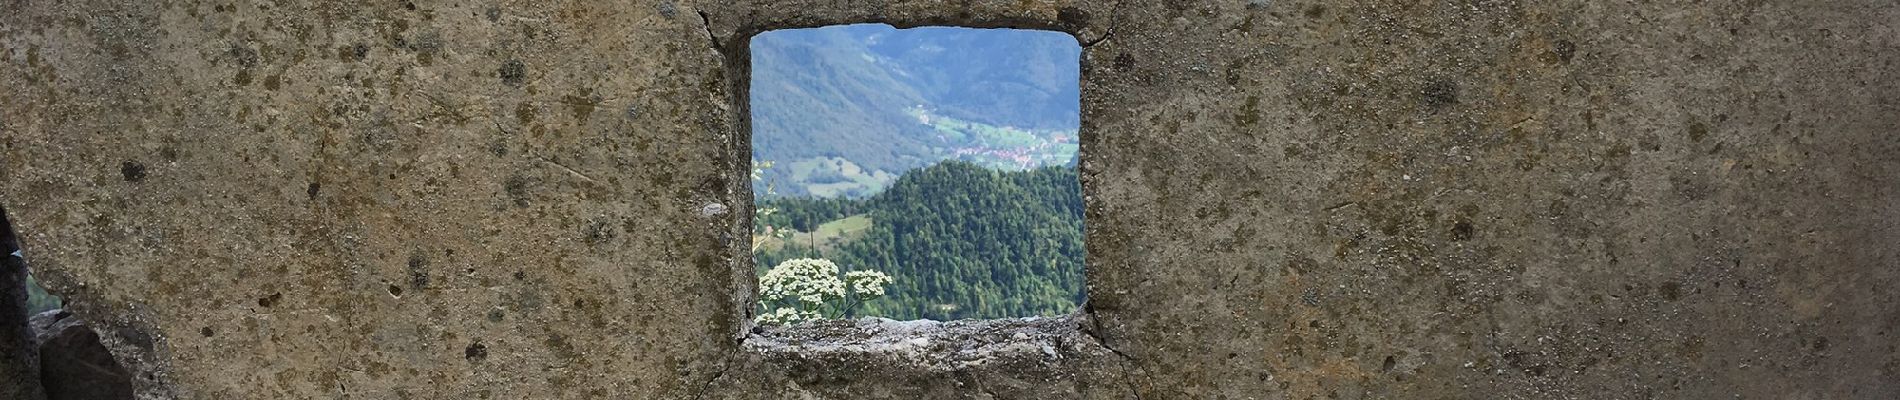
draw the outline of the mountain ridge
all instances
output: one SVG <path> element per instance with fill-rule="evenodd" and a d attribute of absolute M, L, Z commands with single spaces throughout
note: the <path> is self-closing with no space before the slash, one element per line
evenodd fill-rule
<path fill-rule="evenodd" d="M 755 185 L 755 196 L 866 197 L 876 193 L 906 171 L 950 159 L 961 159 L 1000 168 L 1025 169 L 1072 157 L 1075 130 L 1079 127 L 1079 44 L 1068 34 L 1047 31 L 930 27 L 899 30 L 886 25 L 864 24 L 763 32 L 752 39 L 752 80 L 751 101 L 755 166 L 774 165 L 759 172 L 764 184 Z M 948 125 L 918 116 L 919 109 L 941 121 L 956 121 Z"/>

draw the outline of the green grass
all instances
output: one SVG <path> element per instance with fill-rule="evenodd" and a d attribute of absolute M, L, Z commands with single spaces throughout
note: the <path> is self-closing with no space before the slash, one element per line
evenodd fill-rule
<path fill-rule="evenodd" d="M 828 250 L 834 247 L 861 237 L 873 224 L 873 219 L 867 214 L 860 214 L 820 224 L 815 230 L 815 235 L 792 230 L 790 235 L 784 238 L 768 237 L 758 238 L 760 242 L 759 247 L 763 249 L 777 249 L 786 242 L 793 241 L 803 244 L 810 244 L 815 242 L 821 250 Z"/>
<path fill-rule="evenodd" d="M 872 225 L 872 220 L 870 216 L 865 214 L 860 214 L 838 220 L 832 221 L 822 224 L 816 229 L 817 233 L 821 239 L 827 238 L 842 237 L 847 235 L 860 234 Z"/>
<path fill-rule="evenodd" d="M 941 116 L 932 115 L 929 120 L 934 129 L 951 143 L 950 147 L 1027 148 L 1047 143 L 1051 146 L 1032 155 L 1032 159 L 1044 165 L 1066 161 L 1074 156 L 1078 147 L 1075 143 L 1050 143 L 1049 140 L 1059 135 L 1075 138 L 1075 130 L 1033 130 L 994 125 Z M 968 160 L 990 168 L 1005 169 L 1020 169 L 1013 161 L 978 156 Z M 949 149 L 938 148 L 938 154 L 948 154 Z M 923 115 L 923 112 L 912 110 L 912 116 Z"/>
<path fill-rule="evenodd" d="M 773 168 L 782 168 L 786 175 L 783 180 L 795 185 L 802 185 L 795 190 L 785 190 L 793 193 L 801 193 L 819 197 L 865 197 L 880 191 L 896 179 L 895 175 L 883 171 L 867 170 L 855 163 L 841 158 L 806 158 L 785 163 Z M 818 176 L 832 176 L 843 177 L 842 181 L 815 183 Z"/>

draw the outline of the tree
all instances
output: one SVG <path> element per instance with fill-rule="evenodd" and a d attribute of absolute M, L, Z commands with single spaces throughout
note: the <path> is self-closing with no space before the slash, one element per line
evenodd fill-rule
<path fill-rule="evenodd" d="M 840 265 L 884 271 L 907 279 L 892 283 L 886 296 L 864 303 L 863 313 L 901 319 L 993 318 L 1059 314 L 1073 311 L 1083 300 L 1082 266 L 1084 257 L 1081 188 L 1074 167 L 1051 167 L 1026 171 L 1000 172 L 963 162 L 949 162 L 908 172 L 882 193 L 867 199 L 780 198 L 763 201 L 762 206 L 782 210 L 771 219 L 778 221 L 788 213 L 809 216 L 813 225 L 867 213 L 874 225 L 852 238 L 826 247 L 826 257 Z M 793 241 L 755 251 L 755 267 L 762 271 L 790 259 L 808 256 L 817 246 L 815 242 Z"/>

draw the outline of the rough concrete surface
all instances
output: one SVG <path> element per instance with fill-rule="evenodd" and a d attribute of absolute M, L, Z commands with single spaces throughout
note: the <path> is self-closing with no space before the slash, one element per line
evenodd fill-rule
<path fill-rule="evenodd" d="M 1900 398 L 1900 199 L 1900 6 L 1877 0 L 1771 2 L 1235 1 L 1085 2 L 1054 0 L 873 1 L 376 2 L 56 1 L 0 1 L 0 194 L 36 273 L 97 329 L 147 398 L 235 399 L 780 398 Z M 990 334 L 1026 328 L 1056 351 L 1042 359 L 1020 351 L 984 364 L 909 363 L 880 352 L 787 353 L 748 336 L 751 276 L 742 243 L 749 223 L 744 43 L 756 31 L 853 22 L 1051 29 L 1072 33 L 1084 44 L 1082 173 L 1088 205 L 1089 299 L 1085 312 L 1050 327 L 977 322 L 941 337 L 958 344 L 1016 344 Z M 840 325 L 786 336 L 881 340 L 879 325 Z"/>

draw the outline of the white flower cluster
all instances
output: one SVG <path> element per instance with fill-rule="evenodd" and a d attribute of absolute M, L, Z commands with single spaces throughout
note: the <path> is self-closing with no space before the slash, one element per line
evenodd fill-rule
<path fill-rule="evenodd" d="M 840 268 L 828 259 L 790 259 L 777 265 L 760 277 L 759 301 L 763 310 L 754 320 L 761 324 L 789 324 L 847 314 L 856 306 L 885 294 L 885 286 L 893 282 L 893 277 L 877 271 L 851 271 L 839 276 Z"/>
<path fill-rule="evenodd" d="M 784 262 L 773 268 L 760 278 L 760 300 L 795 299 L 809 307 L 823 306 L 826 301 L 843 298 L 845 290 L 843 282 L 838 279 L 839 267 L 830 261 L 821 259 L 792 259 Z"/>
<path fill-rule="evenodd" d="M 850 271 L 845 274 L 845 280 L 853 293 L 861 298 L 874 298 L 885 294 L 885 286 L 891 283 L 895 280 L 890 276 L 881 272 L 869 270 L 863 271 Z"/>

